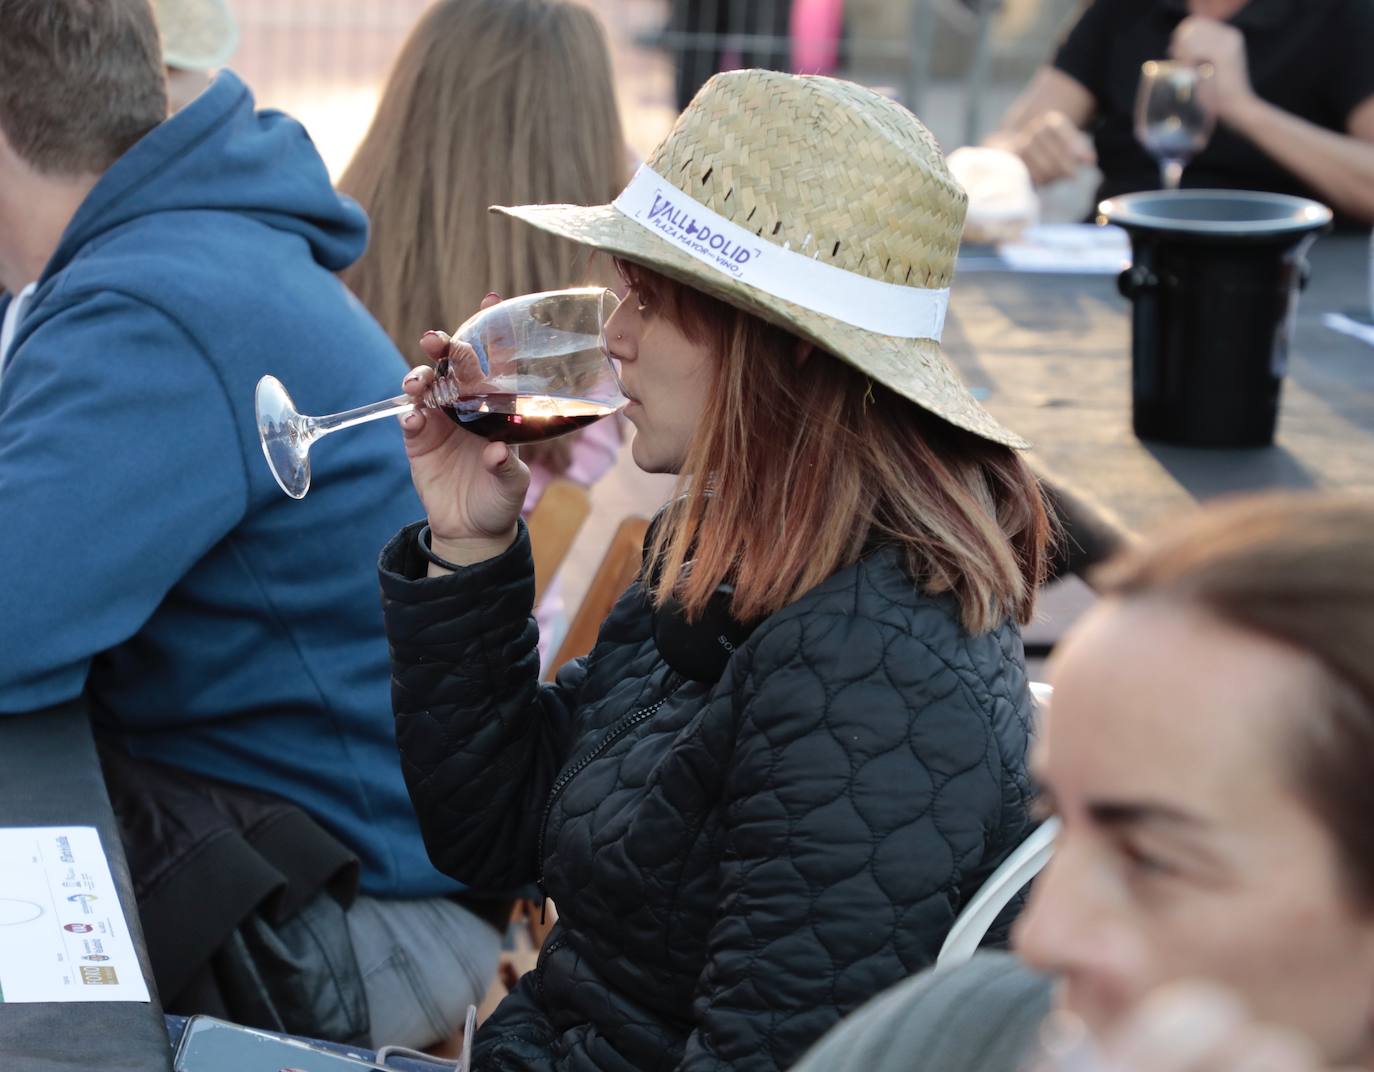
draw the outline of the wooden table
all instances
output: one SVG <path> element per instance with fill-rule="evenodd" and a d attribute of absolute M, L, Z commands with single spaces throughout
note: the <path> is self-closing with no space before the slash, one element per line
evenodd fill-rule
<path fill-rule="evenodd" d="M 1337 488 L 1374 493 L 1374 348 L 1323 325 L 1324 313 L 1369 309 L 1369 245 L 1364 237 L 1334 236 L 1320 240 L 1310 251 L 1311 280 L 1300 301 L 1275 446 L 1261 449 L 1202 449 L 1141 442 L 1130 430 L 1130 304 L 1117 293 L 1115 277 L 978 271 L 957 275 L 944 339 L 946 352 L 995 416 L 1034 443 L 1031 460 L 1051 482 L 1065 490 L 1083 513 L 1082 521 L 1104 532 L 1132 536 L 1156 527 L 1204 500 L 1226 493 L 1279 488 Z"/>

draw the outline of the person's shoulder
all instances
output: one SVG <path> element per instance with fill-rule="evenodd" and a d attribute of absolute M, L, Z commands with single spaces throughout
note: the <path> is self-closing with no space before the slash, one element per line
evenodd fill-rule
<path fill-rule="evenodd" d="M 958 602 L 949 594 L 934 594 L 927 591 L 911 576 L 901 551 L 897 547 L 885 546 L 871 551 L 855 562 L 843 567 L 764 621 L 759 627 L 760 631 L 790 628 L 801 622 L 821 623 L 829 619 L 842 619 L 854 622 L 868 622 L 884 632 L 915 634 L 934 637 L 953 636 L 962 632 Z"/>
<path fill-rule="evenodd" d="M 1008 953 L 982 952 L 961 966 L 930 969 L 885 992 L 838 1025 L 812 1049 L 793 1072 L 906 1072 L 919 1068 L 937 1068 L 944 1072 L 1017 1072 L 1032 1048 L 1042 1021 L 1049 1011 L 1051 981 L 1025 967 L 1018 959 Z"/>
<path fill-rule="evenodd" d="M 877 662 L 910 668 L 917 678 L 925 678 L 924 670 L 950 668 L 961 676 L 980 673 L 977 651 L 990 644 L 1002 653 L 1001 630 L 977 636 L 969 634 L 961 625 L 959 605 L 950 593 L 931 594 L 912 578 L 898 549 L 886 546 L 843 568 L 761 623 L 749 640 L 755 672 L 799 657 L 817 672 L 840 677 L 876 668 Z"/>

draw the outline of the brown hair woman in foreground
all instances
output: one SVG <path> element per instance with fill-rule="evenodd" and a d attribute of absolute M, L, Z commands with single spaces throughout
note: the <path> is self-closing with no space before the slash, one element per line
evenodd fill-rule
<path fill-rule="evenodd" d="M 750 71 L 715 77 L 612 206 L 507 209 L 535 226 L 615 255 L 625 275 L 625 296 L 606 333 L 624 385 L 638 466 L 681 475 L 681 496 L 656 520 L 641 576 L 609 615 L 594 651 L 539 686 L 529 612 L 532 577 L 528 540 L 518 519 L 526 472 L 511 450 L 419 412 L 402 422 L 428 525 L 403 531 L 384 552 L 382 582 L 393 653 L 397 730 L 407 778 L 434 860 L 470 884 L 500 888 L 534 880 L 558 903 L 561 918 L 538 963 L 477 1035 L 479 1069 L 783 1069 L 845 1012 L 932 959 L 963 902 L 1029 830 L 1026 744 L 1031 706 L 1016 623 L 1030 615 L 1049 528 L 1040 489 L 1016 451 L 1022 442 L 979 408 L 944 362 L 937 342 L 965 204 L 932 138 L 906 110 L 850 83 Z M 429 354 L 464 358 L 462 348 L 430 335 Z M 423 392 L 433 373 L 422 368 L 405 388 Z"/>

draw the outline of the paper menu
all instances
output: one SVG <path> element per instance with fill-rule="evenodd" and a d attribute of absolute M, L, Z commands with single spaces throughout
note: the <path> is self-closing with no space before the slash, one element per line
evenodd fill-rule
<path fill-rule="evenodd" d="M 1027 228 L 1020 241 L 999 246 L 998 253 L 1009 269 L 1016 271 L 1085 274 L 1117 274 L 1131 262 L 1130 243 L 1125 231 L 1118 227 L 1087 224 L 1055 224 Z"/>
<path fill-rule="evenodd" d="M 99 835 L 94 827 L 0 827 L 0 1003 L 113 1001 L 148 1002 L 150 998 Z"/>

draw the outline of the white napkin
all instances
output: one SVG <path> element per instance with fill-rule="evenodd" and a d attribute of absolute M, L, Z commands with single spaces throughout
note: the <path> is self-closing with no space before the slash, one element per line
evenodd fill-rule
<path fill-rule="evenodd" d="M 1338 313 L 1326 313 L 1323 320 L 1328 328 L 1356 338 L 1374 347 L 1374 325 L 1363 323 L 1347 315 Z"/>

